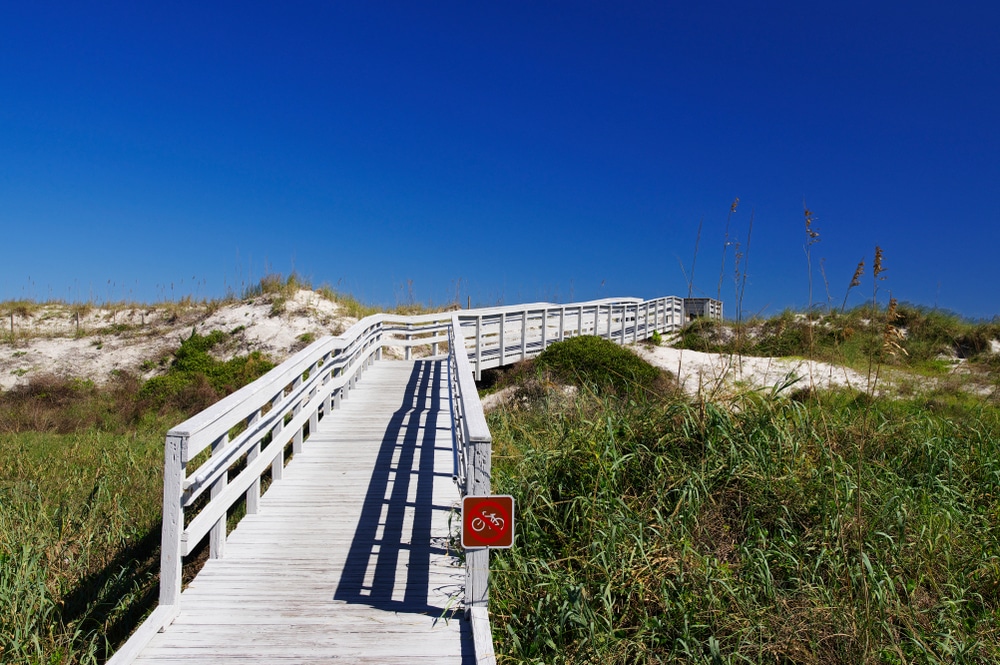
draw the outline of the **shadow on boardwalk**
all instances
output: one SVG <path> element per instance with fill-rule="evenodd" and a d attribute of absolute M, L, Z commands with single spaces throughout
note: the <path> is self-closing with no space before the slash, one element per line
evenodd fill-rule
<path fill-rule="evenodd" d="M 347 603 L 368 605 L 386 611 L 423 614 L 446 618 L 455 617 L 461 608 L 461 597 L 450 598 L 446 591 L 436 595 L 441 601 L 428 599 L 432 556 L 448 555 L 448 541 L 443 538 L 432 539 L 432 523 L 436 511 L 450 512 L 451 506 L 433 504 L 435 446 L 438 430 L 450 428 L 448 405 L 442 398 L 445 368 L 442 360 L 417 361 L 409 378 L 402 403 L 391 418 L 381 442 L 372 476 L 365 496 L 361 515 L 334 598 Z M 452 478 L 439 472 L 438 476 Z"/>

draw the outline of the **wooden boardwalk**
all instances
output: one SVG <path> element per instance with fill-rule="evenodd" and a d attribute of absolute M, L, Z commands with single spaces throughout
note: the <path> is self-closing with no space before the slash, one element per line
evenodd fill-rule
<path fill-rule="evenodd" d="M 261 499 L 259 514 L 245 516 L 226 541 L 224 558 L 209 560 L 181 596 L 179 616 L 163 632 L 155 635 L 135 662 L 146 664 L 249 663 L 474 663 L 470 626 L 462 616 L 462 596 L 465 572 L 449 539 L 449 529 L 457 529 L 459 492 L 452 478 L 453 459 L 446 360 L 376 361 L 331 417 L 325 418 Z"/>

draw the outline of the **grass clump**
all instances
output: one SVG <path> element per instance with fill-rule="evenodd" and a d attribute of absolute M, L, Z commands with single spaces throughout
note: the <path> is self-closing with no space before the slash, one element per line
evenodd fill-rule
<path fill-rule="evenodd" d="M 609 391 L 621 395 L 663 388 L 670 381 L 663 371 L 651 365 L 628 350 L 606 339 L 594 336 L 578 336 L 550 345 L 536 359 L 536 366 L 551 373 L 561 381 L 604 392 Z"/>
<path fill-rule="evenodd" d="M 371 315 L 379 312 L 380 309 L 364 304 L 354 297 L 334 290 L 333 288 L 327 285 L 322 285 L 317 292 L 324 298 L 341 306 L 344 313 L 348 316 L 359 320 Z"/>
<path fill-rule="evenodd" d="M 491 613 L 501 662 L 601 663 L 987 663 L 1000 657 L 1000 411 L 981 402 L 952 402 L 939 411 L 927 410 L 924 397 L 894 402 L 855 392 L 809 393 L 798 400 L 747 392 L 733 408 L 674 396 L 640 403 L 580 391 L 574 401 L 538 399 L 532 407 L 495 411 L 488 416 L 494 439 L 493 491 L 516 496 L 519 518 L 516 547 L 492 554 Z"/>
<path fill-rule="evenodd" d="M 47 432 L 66 434 L 94 428 L 109 432 L 123 433 L 133 429 L 142 418 L 142 405 L 135 399 L 141 385 L 137 377 L 125 372 L 116 372 L 105 386 L 99 387 L 89 380 L 72 379 L 50 375 L 35 376 L 25 385 L 16 387 L 0 395 L 0 432 L 10 433 L 29 432 Z"/>

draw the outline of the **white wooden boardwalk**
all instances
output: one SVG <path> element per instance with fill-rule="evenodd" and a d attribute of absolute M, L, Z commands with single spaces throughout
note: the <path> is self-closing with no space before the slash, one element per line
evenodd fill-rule
<path fill-rule="evenodd" d="M 249 663 L 473 663 L 472 633 L 462 615 L 463 571 L 449 538 L 451 515 L 460 498 L 452 478 L 453 460 L 445 360 L 376 361 L 333 415 L 321 420 L 318 428 L 261 499 L 259 514 L 246 516 L 226 540 L 224 558 L 210 560 L 182 594 L 178 618 L 148 643 L 136 662 L 146 664 Z"/>

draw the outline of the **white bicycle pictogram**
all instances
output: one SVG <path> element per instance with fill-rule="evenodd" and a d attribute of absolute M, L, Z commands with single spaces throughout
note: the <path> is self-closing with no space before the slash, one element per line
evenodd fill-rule
<path fill-rule="evenodd" d="M 491 524 L 499 531 L 503 531 L 505 523 L 502 517 L 497 517 L 495 513 L 487 513 L 483 512 L 482 516 L 488 519 Z M 476 517 L 471 520 L 470 525 L 474 532 L 481 532 L 487 525 L 485 520 L 480 517 Z"/>

